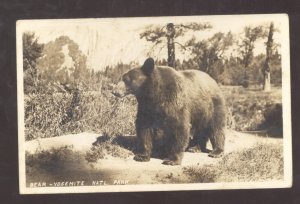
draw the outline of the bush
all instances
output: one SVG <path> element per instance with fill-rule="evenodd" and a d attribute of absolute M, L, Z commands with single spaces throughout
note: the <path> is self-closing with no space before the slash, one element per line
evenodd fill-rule
<path fill-rule="evenodd" d="M 62 166 L 66 165 L 66 162 L 78 163 L 75 161 L 79 160 L 79 156 L 78 158 L 79 153 L 77 153 L 72 150 L 72 146 L 64 146 L 62 147 L 56 148 L 52 148 L 49 150 L 44 150 L 38 151 L 33 154 L 26 152 L 25 156 L 26 166 L 26 173 L 29 174 L 34 174 L 34 171 L 40 169 L 51 172 L 58 172 L 60 171 Z"/>
<path fill-rule="evenodd" d="M 121 136 L 123 135 L 112 136 L 105 134 L 104 136 L 98 137 L 97 141 L 93 144 L 93 146 L 86 154 L 85 159 L 89 162 L 97 162 L 98 159 L 103 159 L 108 155 L 115 157 L 122 158 L 127 158 L 132 155 L 133 155 L 133 151 L 134 153 L 136 149 L 136 137 L 134 136 Z"/>
<path fill-rule="evenodd" d="M 253 90 L 235 86 L 232 87 L 228 86 L 221 86 L 222 90 L 224 93 L 226 99 L 226 103 L 230 112 L 230 119 L 235 124 L 231 128 L 238 131 L 258 131 L 263 130 L 271 136 L 282 136 L 282 106 L 281 89 L 273 88 L 273 92 L 264 92 L 260 90 Z"/>
<path fill-rule="evenodd" d="M 136 112 L 136 101 L 134 97 L 130 96 L 123 98 L 118 98 L 112 94 L 114 86 L 110 85 L 110 87 L 106 81 L 102 81 L 102 84 L 99 84 L 99 91 L 86 91 L 84 87 L 79 87 L 77 90 L 69 92 L 49 91 L 40 92 L 37 94 L 33 93 L 25 95 L 25 132 L 26 140 L 30 140 L 38 138 L 51 137 L 65 134 L 82 132 L 86 131 L 90 131 L 102 133 L 107 133 L 111 135 L 121 134 L 134 134 L 135 131 L 134 124 Z"/>
<path fill-rule="evenodd" d="M 96 132 L 104 134 L 105 133 L 111 136 L 122 135 L 135 135 L 135 122 L 137 103 L 135 97 L 131 95 L 121 98 L 111 94 L 119 88 L 109 81 L 103 80 L 97 86 L 89 87 L 82 86 L 74 91 L 59 91 L 57 85 L 51 84 L 37 94 L 33 93 L 25 95 L 25 132 L 26 140 L 30 140 L 38 138 L 51 137 L 67 134 L 88 131 Z M 272 92 L 268 93 L 258 90 L 245 89 L 237 86 L 222 86 L 226 101 L 230 114 L 230 128 L 239 131 L 265 131 L 271 136 L 282 136 L 282 120 L 281 89 L 273 88 Z"/>
<path fill-rule="evenodd" d="M 25 136 L 26 140 L 30 140 L 38 138 L 49 137 L 57 136 L 63 134 L 63 130 L 60 123 L 65 113 L 72 96 L 69 94 L 57 93 L 52 95 L 47 93 L 41 93 L 37 94 L 30 94 L 26 95 L 24 99 L 25 109 Z"/>
<path fill-rule="evenodd" d="M 103 159 L 108 155 L 115 157 L 122 158 L 124 159 L 129 157 L 133 155 L 134 154 L 130 151 L 121 147 L 121 146 L 114 144 L 113 145 L 110 141 L 106 141 L 106 142 L 93 146 L 86 154 L 85 159 L 89 162 L 94 163 L 92 162 L 96 162 L 100 159 Z"/>
<path fill-rule="evenodd" d="M 283 129 L 282 110 L 282 104 L 276 103 L 274 104 L 267 104 L 265 108 L 264 115 L 265 120 L 259 125 L 258 130 L 263 130 L 267 129 L 269 134 L 272 136 L 278 137 L 282 137 L 283 133 Z"/>
<path fill-rule="evenodd" d="M 226 182 L 240 182 L 261 181 L 282 180 L 284 171 L 283 154 L 283 149 L 282 145 L 270 144 L 258 144 L 252 148 L 239 152 L 233 152 L 228 154 L 219 162 L 215 165 L 205 165 L 202 167 L 188 167 L 184 168 L 184 173 L 190 177 L 195 183 Z"/>
<path fill-rule="evenodd" d="M 40 150 L 32 154 L 26 152 L 26 156 L 25 160 L 26 164 L 26 185 L 29 187 L 32 183 L 44 181 L 48 184 L 52 184 L 56 182 L 75 181 L 84 181 L 91 182 L 99 179 L 99 171 L 95 169 L 85 160 L 85 156 L 82 152 L 73 150 L 72 146 L 65 146 L 63 147 L 57 147 L 47 150 Z"/>

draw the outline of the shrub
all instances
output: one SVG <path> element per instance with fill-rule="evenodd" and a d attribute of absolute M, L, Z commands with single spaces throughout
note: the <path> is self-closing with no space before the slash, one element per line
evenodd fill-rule
<path fill-rule="evenodd" d="M 34 173 L 35 170 L 42 169 L 49 172 L 56 172 L 61 170 L 61 167 L 66 165 L 66 162 L 78 163 L 77 160 L 79 160 L 79 153 L 75 152 L 72 150 L 72 146 L 65 146 L 57 148 L 52 148 L 49 150 L 40 150 L 36 152 L 33 154 L 26 152 L 25 156 L 26 166 L 26 174 L 30 174 Z"/>
<path fill-rule="evenodd" d="M 273 88 L 273 92 L 264 92 L 260 90 L 250 89 L 245 89 L 241 87 L 233 86 L 234 87 L 226 86 L 221 86 L 222 90 L 224 93 L 226 99 L 226 103 L 230 112 L 230 121 L 233 121 L 234 126 L 229 126 L 233 129 L 239 131 L 254 131 L 263 130 L 271 136 L 277 135 L 278 136 L 282 136 L 282 106 L 281 89 L 277 88 Z"/>
<path fill-rule="evenodd" d="M 123 98 L 119 98 L 113 95 L 112 92 L 115 86 L 109 86 L 105 80 L 97 87 L 99 87 L 98 91 L 85 90 L 85 87 L 80 87 L 76 90 L 71 92 L 47 91 L 41 92 L 38 94 L 33 93 L 25 95 L 25 134 L 26 140 L 30 140 L 38 138 L 51 137 L 71 133 L 77 133 L 87 131 L 92 131 L 102 133 L 107 133 L 111 135 L 121 134 L 135 134 L 134 122 L 136 113 L 136 101 L 134 97 L 130 96 Z M 54 86 L 53 84 L 49 86 Z"/>
<path fill-rule="evenodd" d="M 194 182 L 206 183 L 213 182 L 242 182 L 259 181 L 282 180 L 284 168 L 283 167 L 283 149 L 282 145 L 270 144 L 258 144 L 252 148 L 238 152 L 233 152 L 228 154 L 224 157 L 215 165 L 205 165 L 202 167 L 188 167 L 184 168 L 184 173 L 191 177 Z"/>
<path fill-rule="evenodd" d="M 124 97 L 117 97 L 113 94 L 118 88 L 117 84 L 112 83 L 110 79 L 103 76 L 95 83 L 80 84 L 69 87 L 55 83 L 43 83 L 40 81 L 36 91 L 29 93 L 25 95 L 25 134 L 26 140 L 30 140 L 39 138 L 59 136 L 59 135 L 89 131 L 108 134 L 114 136 L 119 134 L 124 135 L 135 135 L 135 122 L 137 103 L 135 97 L 131 95 Z M 274 87 L 272 92 L 268 93 L 259 90 L 247 89 L 237 86 L 222 86 L 228 108 L 230 112 L 229 117 L 230 125 L 228 127 L 238 131 L 265 131 L 271 136 L 282 136 L 282 108 L 281 89 Z"/>
<path fill-rule="evenodd" d="M 282 110 L 282 104 L 277 103 L 275 104 L 267 104 L 265 108 L 264 115 L 265 120 L 259 125 L 258 129 L 263 129 L 261 130 L 268 129 L 268 133 L 273 136 L 280 137 L 282 137 L 283 133 L 283 129 Z"/>
<path fill-rule="evenodd" d="M 54 94 L 42 93 L 37 94 L 30 94 L 26 95 L 24 99 L 25 109 L 25 134 L 26 140 L 29 140 L 39 138 L 57 136 L 63 134 L 64 132 L 60 124 L 62 118 L 67 108 L 72 96 L 69 94 L 58 93 Z"/>
<path fill-rule="evenodd" d="M 92 162 L 96 162 L 100 159 L 104 159 L 106 155 L 110 155 L 114 157 L 123 158 L 127 158 L 134 154 L 129 150 L 125 149 L 118 145 L 112 143 L 112 140 L 107 140 L 107 141 L 100 143 L 99 143 L 91 148 L 86 154 L 85 159 L 89 162 L 94 163 Z"/>

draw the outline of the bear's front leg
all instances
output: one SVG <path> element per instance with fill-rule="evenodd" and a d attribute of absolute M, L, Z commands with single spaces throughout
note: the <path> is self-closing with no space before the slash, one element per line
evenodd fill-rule
<path fill-rule="evenodd" d="M 176 165 L 180 165 L 182 161 L 183 156 L 183 152 L 179 152 L 173 155 L 171 155 L 163 160 L 162 164 L 168 165 L 172 165 L 172 166 Z"/>
<path fill-rule="evenodd" d="M 146 162 L 150 160 L 151 153 L 152 151 L 152 134 L 151 129 L 147 128 L 140 128 L 142 129 L 137 129 L 137 152 L 134 157 L 134 160 L 141 162 Z"/>

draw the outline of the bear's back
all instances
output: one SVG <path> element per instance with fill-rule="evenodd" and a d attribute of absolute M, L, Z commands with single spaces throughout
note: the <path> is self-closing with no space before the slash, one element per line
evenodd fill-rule
<path fill-rule="evenodd" d="M 220 90 L 219 86 L 218 85 L 215 80 L 206 73 L 198 70 L 185 70 L 183 71 L 178 71 L 183 77 L 185 81 L 190 83 L 190 89 L 195 89 L 193 88 L 201 89 L 201 91 L 208 92 L 212 93 L 219 94 Z"/>
<path fill-rule="evenodd" d="M 182 85 L 186 88 L 188 92 L 196 92 L 195 94 L 197 95 L 203 93 L 203 95 L 210 97 L 214 95 L 214 96 L 218 95 L 222 95 L 219 87 L 215 80 L 206 73 L 202 71 L 192 69 L 188 70 L 178 71 L 173 68 L 166 66 L 158 66 L 157 68 L 158 74 L 164 82 L 162 83 L 169 84 L 173 84 L 178 83 Z"/>

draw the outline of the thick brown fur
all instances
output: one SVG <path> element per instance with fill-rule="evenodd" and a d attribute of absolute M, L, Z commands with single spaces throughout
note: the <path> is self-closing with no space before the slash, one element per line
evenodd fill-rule
<path fill-rule="evenodd" d="M 138 109 L 136 123 L 136 129 L 138 141 L 138 151 L 134 159 L 138 161 L 149 161 L 152 153 L 153 145 L 160 144 L 159 150 L 165 157 L 163 164 L 173 165 L 177 165 L 181 164 L 183 153 L 188 146 L 191 133 L 193 134 L 193 140 L 195 145 L 199 147 L 202 151 L 206 151 L 206 143 L 208 139 L 211 141 L 213 149 L 209 155 L 212 157 L 219 157 L 223 155 L 225 137 L 224 133 L 226 113 L 225 103 L 220 89 L 217 84 L 210 76 L 203 72 L 195 70 L 177 71 L 169 67 L 156 67 L 152 58 L 148 58 L 142 67 L 133 69 L 122 76 L 128 91 L 136 96 L 138 103 Z"/>

